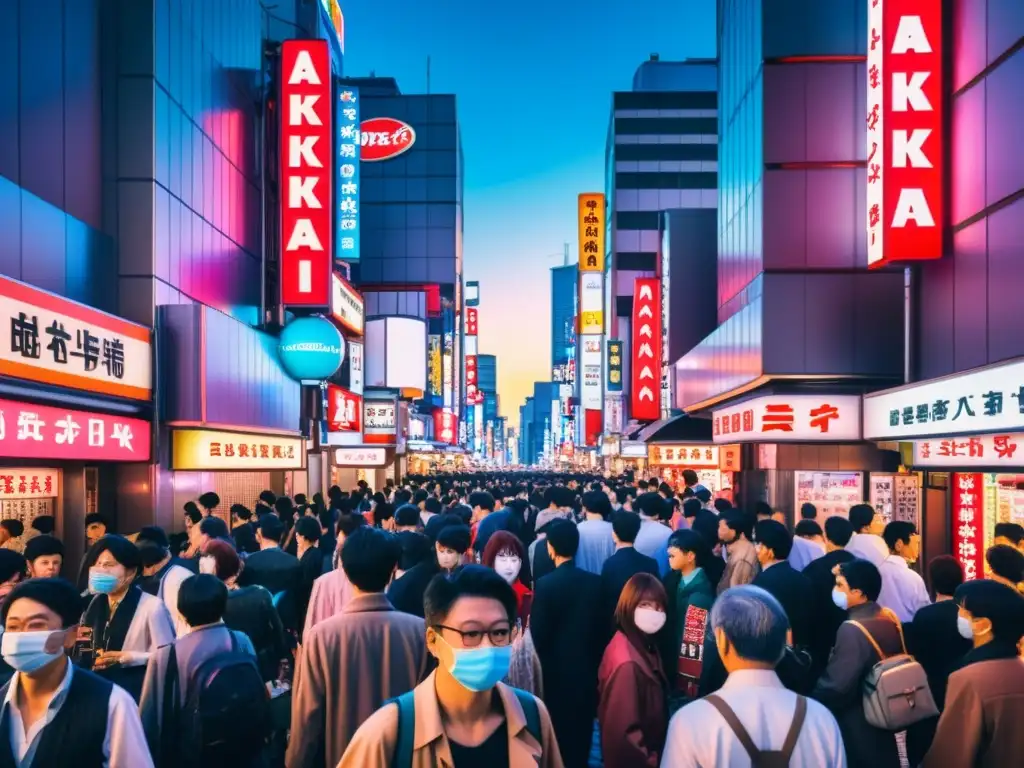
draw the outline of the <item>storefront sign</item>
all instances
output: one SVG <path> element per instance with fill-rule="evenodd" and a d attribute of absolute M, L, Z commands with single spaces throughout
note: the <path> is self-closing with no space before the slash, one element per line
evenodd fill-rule
<path fill-rule="evenodd" d="M 449 409 L 435 408 L 433 412 L 434 428 L 434 440 L 449 444 L 455 444 L 457 436 L 457 430 L 456 419 Z"/>
<path fill-rule="evenodd" d="M 911 522 L 920 529 L 920 479 L 918 475 L 883 474 L 872 472 L 869 479 L 869 503 L 881 515 L 885 522 L 898 521 Z"/>
<path fill-rule="evenodd" d="M 599 335 L 580 336 L 580 362 L 582 373 L 580 388 L 581 392 L 581 406 L 585 409 L 601 409 L 603 404 L 601 375 L 602 367 L 602 343 L 603 337 Z"/>
<path fill-rule="evenodd" d="M 626 441 L 621 444 L 620 455 L 624 458 L 638 458 L 647 459 L 648 455 L 648 449 L 646 444 Z"/>
<path fill-rule="evenodd" d="M 719 469 L 719 450 L 717 446 L 695 445 L 649 445 L 648 450 L 648 459 L 651 466 L 690 468 L 708 468 Z"/>
<path fill-rule="evenodd" d="M 395 401 L 369 400 L 364 400 L 364 416 L 363 421 L 364 439 L 365 443 L 395 445 L 397 434 L 397 406 Z"/>
<path fill-rule="evenodd" d="M 607 341 L 607 352 L 608 358 L 607 362 L 608 370 L 607 391 L 612 392 L 622 392 L 622 364 L 623 344 L 621 340 L 613 340 L 611 339 Z"/>
<path fill-rule="evenodd" d="M 860 397 L 851 395 L 771 395 L 754 398 L 736 405 L 713 411 L 713 439 L 715 443 L 752 442 L 857 441 L 861 439 Z"/>
<path fill-rule="evenodd" d="M 603 273 L 605 253 L 605 195 L 600 193 L 585 193 L 578 196 L 578 232 L 579 254 L 578 264 L 580 272 L 594 271 Z"/>
<path fill-rule="evenodd" d="M 386 448 L 340 448 L 335 450 L 335 465 L 341 467 L 383 467 L 386 463 Z"/>
<path fill-rule="evenodd" d="M 302 438 L 259 434 L 239 433 L 199 429 L 174 429 L 171 440 L 172 448 L 171 466 L 173 470 L 202 471 L 231 470 L 236 471 L 256 471 L 302 469 L 305 465 L 305 454 Z"/>
<path fill-rule="evenodd" d="M 474 307 L 470 307 L 465 310 L 466 325 L 465 330 L 465 336 L 474 336 L 478 335 L 478 309 Z"/>
<path fill-rule="evenodd" d="M 281 243 L 280 259 L 281 302 L 287 307 L 328 310 L 331 305 L 333 249 L 332 193 L 334 160 L 332 146 L 332 79 L 329 47 L 326 40 L 285 40 L 281 49 L 280 137 Z"/>
<path fill-rule="evenodd" d="M 641 421 L 654 421 L 660 417 L 660 403 L 662 356 L 662 329 L 661 286 L 658 278 L 641 278 L 635 280 L 632 325 L 631 418 Z"/>
<path fill-rule="evenodd" d="M 338 138 L 337 142 L 338 160 L 336 209 L 338 233 L 337 259 L 348 262 L 358 261 L 360 257 L 360 164 L 361 158 L 360 135 L 360 96 L 358 88 L 346 85 L 338 90 L 338 104 L 336 110 Z"/>
<path fill-rule="evenodd" d="M 282 366 L 291 378 L 302 383 L 317 384 L 333 375 L 341 366 L 344 359 L 345 345 L 344 340 L 337 328 L 324 317 L 310 316 L 293 319 L 281 332 L 278 343 L 278 352 Z"/>
<path fill-rule="evenodd" d="M 388 160 L 398 156 L 411 149 L 416 140 L 416 132 L 410 125 L 400 120 L 387 117 L 378 117 L 364 120 L 361 124 L 360 136 L 361 142 L 361 162 L 372 162 Z"/>
<path fill-rule="evenodd" d="M 1004 467 L 1011 468 L 1024 466 L 1024 433 L 989 435 L 958 439 L 938 439 L 914 442 L 913 466 L 918 467 L 943 467 L 950 468 L 973 467 Z"/>
<path fill-rule="evenodd" d="M 601 450 L 601 455 L 607 457 L 616 457 L 620 455 L 621 449 L 621 437 L 617 436 L 605 436 L 602 441 Z"/>
<path fill-rule="evenodd" d="M 327 418 L 329 431 L 336 432 L 359 432 L 361 428 L 362 410 L 362 398 L 358 395 L 333 384 L 328 384 L 327 388 L 328 398 L 328 411 Z"/>
<path fill-rule="evenodd" d="M 603 320 L 604 278 L 603 272 L 581 272 L 579 279 L 579 293 L 578 297 L 579 317 L 579 325 L 577 332 L 584 335 L 591 334 L 602 334 L 604 330 Z"/>
<path fill-rule="evenodd" d="M 441 397 L 443 392 L 442 385 L 443 380 L 441 335 L 437 334 L 431 334 L 428 338 L 428 394 L 432 397 Z"/>
<path fill-rule="evenodd" d="M 808 502 L 814 504 L 818 511 L 819 519 L 825 519 L 834 515 L 848 517 L 849 509 L 853 506 L 864 502 L 862 476 L 860 472 L 819 472 L 797 471 L 795 475 L 796 488 L 794 509 L 799 510 L 802 504 Z"/>
<path fill-rule="evenodd" d="M 443 339 L 443 397 L 442 402 L 444 406 L 449 409 L 453 407 L 454 397 L 454 334 L 451 332 L 445 332 Z"/>
<path fill-rule="evenodd" d="M 983 476 L 979 473 L 953 473 L 951 487 L 953 516 L 952 525 L 952 547 L 954 555 L 963 567 L 966 581 L 984 577 L 984 531 Z"/>
<path fill-rule="evenodd" d="M 141 419 L 107 415 L 72 409 L 33 405 L 0 399 L 0 457 L 23 459 L 142 462 L 150 459 L 150 423 Z"/>
<path fill-rule="evenodd" d="M 478 376 L 477 355 L 466 355 L 465 359 L 466 391 L 466 401 L 467 405 L 475 405 L 479 400 L 482 401 L 482 395 L 478 389 Z"/>
<path fill-rule="evenodd" d="M 54 498 L 58 496 L 60 471 L 55 469 L 17 468 L 0 468 L 0 500 L 20 500 Z"/>
<path fill-rule="evenodd" d="M 332 277 L 333 292 L 331 306 L 331 316 L 349 332 L 358 336 L 362 336 L 364 332 L 364 301 L 361 295 L 343 278 L 335 272 Z"/>
<path fill-rule="evenodd" d="M 479 305 L 480 297 L 479 281 L 467 281 L 465 285 L 464 305 L 468 307 L 475 307 Z"/>
<path fill-rule="evenodd" d="M 867 54 L 867 169 L 868 264 L 873 268 L 896 262 L 942 258 L 943 252 L 943 132 L 942 45 L 943 3 L 939 0 L 873 0 L 869 3 Z"/>
<path fill-rule="evenodd" d="M 967 434 L 1024 431 L 1024 359 L 1006 363 L 864 396 L 864 436 L 870 440 L 905 440 L 930 436 L 950 436 Z"/>
<path fill-rule="evenodd" d="M 360 342 L 348 341 L 346 352 L 348 358 L 349 382 L 349 390 L 358 395 L 362 395 L 364 387 L 364 367 L 363 363 L 364 359 L 364 345 Z"/>
<path fill-rule="evenodd" d="M 138 400 L 149 400 L 152 394 L 151 330 L 0 275 L 0 321 L 6 322 L 5 332 L 0 333 L 0 374 L 41 383 Z"/>
<path fill-rule="evenodd" d="M 584 435 L 585 445 L 589 447 L 597 446 L 602 432 L 602 418 L 603 414 L 601 409 L 587 409 L 584 413 Z"/>
<path fill-rule="evenodd" d="M 742 446 L 733 444 L 720 446 L 719 455 L 719 469 L 725 471 L 733 472 L 742 470 Z"/>

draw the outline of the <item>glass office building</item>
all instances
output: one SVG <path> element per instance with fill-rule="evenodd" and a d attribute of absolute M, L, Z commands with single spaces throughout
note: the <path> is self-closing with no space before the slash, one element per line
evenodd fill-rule
<path fill-rule="evenodd" d="M 551 268 L 551 357 L 552 375 L 557 378 L 556 372 L 567 367 L 574 354 L 576 309 L 578 290 L 577 284 L 579 272 L 576 264 L 555 267 Z"/>

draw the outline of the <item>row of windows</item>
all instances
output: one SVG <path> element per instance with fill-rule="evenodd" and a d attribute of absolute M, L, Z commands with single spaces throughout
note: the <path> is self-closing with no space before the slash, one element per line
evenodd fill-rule
<path fill-rule="evenodd" d="M 614 155 L 616 161 L 713 161 L 718 159 L 718 148 L 716 143 L 694 143 L 676 144 L 619 144 L 615 146 Z"/>
<path fill-rule="evenodd" d="M 682 208 L 717 208 L 718 189 L 713 187 L 708 189 L 616 189 L 615 194 L 615 211 L 658 211 Z"/>
<path fill-rule="evenodd" d="M 615 109 L 614 118 L 683 118 L 694 117 L 698 118 L 717 117 L 717 109 Z"/>
<path fill-rule="evenodd" d="M 360 171 L 362 178 L 389 178 L 403 176 L 457 176 L 457 152 L 453 149 L 432 148 L 428 149 L 414 145 L 413 149 L 393 158 L 383 161 L 361 163 Z"/>
<path fill-rule="evenodd" d="M 627 145 L 657 145 L 661 146 L 672 145 L 702 145 L 707 144 L 714 145 L 718 143 L 718 137 L 717 132 L 708 134 L 652 134 L 630 135 L 615 135 L 616 153 L 619 146 Z"/>
<path fill-rule="evenodd" d="M 716 189 L 718 181 L 717 172 L 654 172 L 650 173 L 628 172 L 617 172 L 615 176 L 615 185 L 617 190 L 628 189 Z"/>
<path fill-rule="evenodd" d="M 401 203 L 407 202 L 420 203 L 455 203 L 461 196 L 461 190 L 455 177 L 450 176 L 435 177 L 363 178 L 360 196 L 364 205 L 369 202 L 378 202 Z"/>
<path fill-rule="evenodd" d="M 614 169 L 618 172 L 716 172 L 718 163 L 712 160 L 704 161 L 694 161 L 655 160 L 651 161 L 617 161 Z"/>
<path fill-rule="evenodd" d="M 716 109 L 718 104 L 717 94 L 713 91 L 624 91 L 614 93 L 613 101 L 615 110 L 624 109 Z"/>
<path fill-rule="evenodd" d="M 614 131 L 616 135 L 639 134 L 717 134 L 718 126 L 717 117 L 703 117 L 699 118 L 614 118 Z"/>
<path fill-rule="evenodd" d="M 454 203 L 376 203 L 368 202 L 361 205 L 360 218 L 360 227 L 367 228 L 401 230 L 423 228 L 443 228 L 454 229 L 457 221 L 457 211 Z"/>
<path fill-rule="evenodd" d="M 426 229 L 410 228 L 406 230 L 381 230 L 361 227 L 361 257 L 368 258 L 394 259 L 399 258 L 432 258 L 453 260 L 457 244 L 455 229 Z"/>

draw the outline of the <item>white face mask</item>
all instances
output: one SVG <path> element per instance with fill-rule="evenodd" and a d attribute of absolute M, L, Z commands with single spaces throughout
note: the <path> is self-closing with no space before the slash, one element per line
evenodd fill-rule
<path fill-rule="evenodd" d="M 520 573 L 522 562 L 518 556 L 514 555 L 498 555 L 495 559 L 494 569 L 506 582 L 510 584 L 514 583 Z"/>
<path fill-rule="evenodd" d="M 210 556 L 205 556 L 200 558 L 199 563 L 199 573 L 201 574 L 216 575 L 216 561 L 214 557 Z"/>
<path fill-rule="evenodd" d="M 441 567 L 447 570 L 452 570 L 459 564 L 461 557 L 458 553 L 452 550 L 444 549 L 440 549 L 437 553 L 438 562 Z"/>
<path fill-rule="evenodd" d="M 643 607 L 637 607 L 634 613 L 634 621 L 638 629 L 646 634 L 654 634 L 661 630 L 665 624 L 667 618 L 664 611 Z"/>

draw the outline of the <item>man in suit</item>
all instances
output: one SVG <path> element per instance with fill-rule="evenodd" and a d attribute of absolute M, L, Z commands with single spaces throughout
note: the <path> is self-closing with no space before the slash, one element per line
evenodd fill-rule
<path fill-rule="evenodd" d="M 266 514 L 259 520 L 256 537 L 261 550 L 248 556 L 238 581 L 240 586 L 261 585 L 274 595 L 281 619 L 287 629 L 298 629 L 299 624 L 297 609 L 298 594 L 301 581 L 302 571 L 298 558 L 280 549 L 280 541 L 285 532 L 284 525 L 276 514 Z"/>
<path fill-rule="evenodd" d="M 813 593 L 813 613 L 815 617 L 812 629 L 813 635 L 812 639 L 813 677 L 818 677 L 827 664 L 839 627 L 846 618 L 846 612 L 835 605 L 832 598 L 832 592 L 835 585 L 834 568 L 854 559 L 854 555 L 845 549 L 853 534 L 853 527 L 848 519 L 837 516 L 830 516 L 824 522 L 826 554 L 808 564 L 801 573 L 811 582 Z"/>
<path fill-rule="evenodd" d="M 783 524 L 775 520 L 760 520 L 755 526 L 755 544 L 761 571 L 752 583 L 772 594 L 784 608 L 789 619 L 793 637 L 793 645 L 797 647 L 811 645 L 811 635 L 813 588 L 807 577 L 792 567 L 787 560 L 792 549 L 793 536 Z"/>
<path fill-rule="evenodd" d="M 634 541 L 641 528 L 641 520 L 637 514 L 629 511 L 620 511 L 612 514 L 612 536 L 615 546 L 615 552 L 605 561 L 600 575 L 602 611 L 610 630 L 608 637 L 612 637 L 614 626 L 614 615 L 618 600 L 625 585 L 632 576 L 638 573 L 648 573 L 659 578 L 659 568 L 656 560 L 637 551 L 634 546 Z"/>
<path fill-rule="evenodd" d="M 607 621 L 600 600 L 588 598 L 600 594 L 601 577 L 575 567 L 573 560 L 579 545 L 579 533 L 574 523 L 568 520 L 555 520 L 548 525 L 545 545 L 556 569 L 537 581 L 531 617 L 531 632 L 543 672 L 545 697 L 566 768 L 586 768 L 590 749 L 597 701 L 597 673 L 607 636 Z"/>

